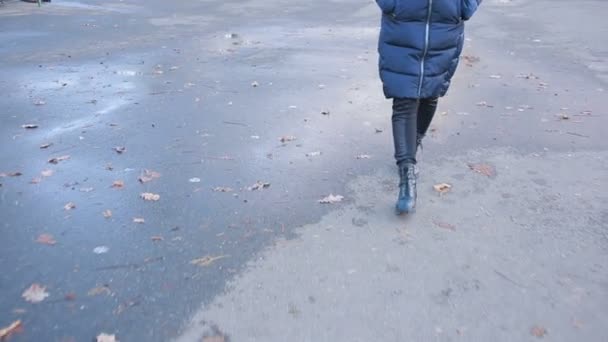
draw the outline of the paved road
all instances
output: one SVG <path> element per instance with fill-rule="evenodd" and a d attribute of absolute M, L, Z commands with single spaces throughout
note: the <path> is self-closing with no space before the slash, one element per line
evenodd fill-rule
<path fill-rule="evenodd" d="M 42 7 L 10 0 L 0 7 L 0 109 L 0 174 L 0 215 L 2 219 L 0 249 L 0 328 L 21 319 L 23 327 L 10 341 L 88 341 L 103 331 L 125 341 L 211 342 L 213 336 L 233 341 L 532 341 L 543 335 L 546 341 L 605 341 L 608 300 L 607 158 L 605 95 L 608 88 L 606 3 L 601 1 L 485 1 L 483 9 L 469 25 L 465 55 L 449 96 L 444 99 L 422 156 L 419 213 L 407 219 L 391 215 L 396 177 L 391 155 L 389 103 L 382 98 L 376 72 L 377 9 L 372 1 L 310 1 L 297 4 L 284 0 L 170 2 L 162 1 L 55 1 Z M 21 294 L 34 283 L 45 286 L 49 296 L 39 303 L 28 303 Z M 331 193 L 345 196 L 343 203 L 322 206 L 316 201 Z M 432 185 L 447 182 L 453 189 L 439 197 Z M 161 195 L 158 201 L 144 201 L 139 195 L 146 192 Z M 257 181 L 271 184 L 267 189 L 249 190 Z M 71 157 L 53 164 L 47 160 L 63 156 Z"/>

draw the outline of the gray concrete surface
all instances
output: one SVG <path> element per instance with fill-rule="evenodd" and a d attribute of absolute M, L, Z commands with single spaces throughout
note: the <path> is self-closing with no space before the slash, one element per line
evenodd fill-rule
<path fill-rule="evenodd" d="M 311 1 L 304 3 L 277 0 L 169 2 L 163 1 L 56 1 L 42 7 L 10 0 L 0 7 L 0 106 L 0 173 L 21 172 L 22 177 L 0 177 L 0 294 L 0 328 L 20 318 L 24 329 L 10 341 L 89 341 L 101 332 L 113 333 L 122 341 L 208 342 L 213 335 L 232 341 L 533 341 L 533 327 L 546 329 L 544 341 L 607 341 L 608 302 L 606 180 L 606 106 L 608 26 L 603 19 L 608 7 L 604 1 L 487 0 L 467 29 L 466 59 L 462 63 L 448 97 L 444 98 L 421 157 L 420 206 L 414 217 L 398 218 L 392 213 L 396 176 L 391 156 L 390 103 L 382 98 L 376 70 L 377 9 L 372 1 Z M 46 286 L 50 296 L 39 304 L 26 303 L 20 295 L 33 282 Z M 158 171 L 162 177 L 141 185 L 136 180 L 144 168 Z M 330 193 L 345 195 L 344 203 L 322 206 L 316 201 Z M 205 256 L 228 256 L 205 267 L 193 266 L 189 261 Z M 489 164 L 496 172 L 490 177 L 471 171 L 469 164 Z M 53 234 L 58 244 L 50 246 L 34 242 L 41 233 Z M 161 195 L 160 201 L 146 204 L 138 195 L 147 190 Z M 246 188 L 259 180 L 272 183 L 269 189 L 249 192 Z M 452 191 L 439 197 L 432 185 L 450 182 Z M 47 168 L 55 172 L 35 185 L 29 182 Z M 47 159 L 68 154 L 72 158 L 53 166 Z M 106 284 L 108 294 L 88 295 L 91 289 Z M 234 193 L 212 192 L 212 187 L 233 187 Z M 93 254 L 95 246 L 109 246 L 107 254 Z M 298 140 L 283 144 L 278 138 L 293 134 Z M 109 188 L 116 179 L 125 181 L 124 189 Z M 62 210 L 67 201 L 77 204 L 73 211 Z M 133 224 L 133 217 L 145 217 L 145 225 Z M 25 123 L 39 124 L 36 130 L 23 130 Z M 127 147 L 123 155 L 111 150 L 116 146 Z M 114 213 L 108 220 L 101 213 L 108 208 Z"/>

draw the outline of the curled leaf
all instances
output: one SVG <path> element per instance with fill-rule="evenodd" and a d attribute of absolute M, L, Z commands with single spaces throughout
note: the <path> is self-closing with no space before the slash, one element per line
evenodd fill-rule
<path fill-rule="evenodd" d="M 446 193 L 450 191 L 452 187 L 450 184 L 445 183 L 441 183 L 433 186 L 435 191 L 440 192 L 438 193 L 442 194 Z"/>
<path fill-rule="evenodd" d="M 160 178 L 161 175 L 158 172 L 149 170 L 144 170 L 144 172 L 142 173 L 138 179 L 142 184 L 145 183 L 149 182 L 155 179 Z"/>

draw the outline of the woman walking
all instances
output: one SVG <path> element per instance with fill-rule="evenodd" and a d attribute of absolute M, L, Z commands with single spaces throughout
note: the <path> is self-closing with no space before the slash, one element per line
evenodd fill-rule
<path fill-rule="evenodd" d="M 397 214 L 411 213 L 415 210 L 416 200 L 416 153 L 429 127 L 437 107 L 438 98 L 445 95 L 458 64 L 464 41 L 464 22 L 472 17 L 482 0 L 375 0 L 382 11 L 381 33 L 379 38 L 380 72 L 385 97 L 393 99 L 393 109 L 392 120 L 395 154 L 400 176 L 399 192 L 396 208 Z"/>

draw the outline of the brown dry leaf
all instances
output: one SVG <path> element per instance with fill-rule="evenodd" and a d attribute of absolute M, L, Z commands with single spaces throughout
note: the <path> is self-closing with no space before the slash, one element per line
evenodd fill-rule
<path fill-rule="evenodd" d="M 255 184 L 249 187 L 248 188 L 249 191 L 253 191 L 258 190 L 269 188 L 271 184 L 269 183 L 258 181 Z"/>
<path fill-rule="evenodd" d="M 285 135 L 287 136 L 282 136 L 280 139 L 281 142 L 284 143 L 293 141 L 297 139 L 295 136 L 289 135 Z"/>
<path fill-rule="evenodd" d="M 335 195 L 331 194 L 326 197 L 322 199 L 321 199 L 317 202 L 324 204 L 331 204 L 341 202 L 344 198 L 344 197 L 340 195 Z"/>
<path fill-rule="evenodd" d="M 155 179 L 160 178 L 160 173 L 154 171 L 148 170 L 144 170 L 144 172 L 140 176 L 138 179 L 142 184 L 145 183 L 149 182 Z"/>
<path fill-rule="evenodd" d="M 22 176 L 22 173 L 20 172 L 12 172 L 8 173 L 0 173 L 0 178 L 5 177 L 15 177 Z"/>
<path fill-rule="evenodd" d="M 217 187 L 213 188 L 213 191 L 216 192 L 232 192 L 233 190 L 232 188 L 226 187 Z"/>
<path fill-rule="evenodd" d="M 25 124 L 21 126 L 23 127 L 21 128 L 28 129 L 35 129 L 39 127 L 37 124 Z"/>
<path fill-rule="evenodd" d="M 117 340 L 115 335 L 113 333 L 112 335 L 104 333 L 100 333 L 96 338 L 96 342 L 119 342 L 119 340 Z"/>
<path fill-rule="evenodd" d="M 151 236 L 151 238 L 150 239 L 155 242 L 159 242 L 164 240 L 165 239 L 161 236 Z"/>
<path fill-rule="evenodd" d="M 68 203 L 64 206 L 64 210 L 68 211 L 69 210 L 75 209 L 76 207 L 75 203 L 71 202 Z"/>
<path fill-rule="evenodd" d="M 40 146 L 39 145 L 40 149 L 45 149 L 53 145 L 53 143 L 46 143 L 42 144 Z"/>
<path fill-rule="evenodd" d="M 445 183 L 441 183 L 433 186 L 435 191 L 440 192 L 438 193 L 442 194 L 446 193 L 450 191 L 452 187 L 450 184 Z"/>
<path fill-rule="evenodd" d="M 102 213 L 105 219 L 106 218 L 111 218 L 112 216 L 112 211 L 108 209 L 102 212 Z"/>
<path fill-rule="evenodd" d="M 22 321 L 18 320 L 12 323 L 8 326 L 4 328 L 0 329 L 0 340 L 4 341 L 7 338 L 14 333 L 19 331 L 21 328 L 21 322 Z"/>
<path fill-rule="evenodd" d="M 104 295 L 108 295 L 108 296 L 112 295 L 112 292 L 108 285 L 102 285 L 93 288 L 88 291 L 87 295 L 89 296 Z"/>
<path fill-rule="evenodd" d="M 479 173 L 488 177 L 492 177 L 496 175 L 496 171 L 495 171 L 494 167 L 488 164 L 484 164 L 480 163 L 482 164 L 470 164 L 468 165 L 471 170 L 475 172 Z"/>
<path fill-rule="evenodd" d="M 46 293 L 46 287 L 39 285 L 41 284 L 34 283 L 27 289 L 23 292 L 22 297 L 27 301 L 33 303 L 38 303 L 44 300 L 50 295 L 47 291 Z"/>
<path fill-rule="evenodd" d="M 225 336 L 221 335 L 213 335 L 215 336 L 211 336 L 203 337 L 202 342 L 226 342 L 226 340 Z"/>
<path fill-rule="evenodd" d="M 228 258 L 229 256 L 230 255 L 213 256 L 209 256 L 209 255 L 201 258 L 195 259 L 190 262 L 190 264 L 198 266 L 205 267 L 209 266 L 216 261 L 224 258 Z"/>
<path fill-rule="evenodd" d="M 53 175 L 55 171 L 48 169 L 41 171 L 41 176 L 44 177 L 49 177 Z"/>
<path fill-rule="evenodd" d="M 159 194 L 149 193 L 141 193 L 140 196 L 143 199 L 147 201 L 157 201 L 160 199 L 160 195 Z"/>
<path fill-rule="evenodd" d="M 53 235 L 49 234 L 42 234 L 37 238 L 36 242 L 42 244 L 50 245 L 54 245 L 56 244 L 56 240 L 54 239 Z"/>
<path fill-rule="evenodd" d="M 121 154 L 125 152 L 126 151 L 126 147 L 122 146 L 117 146 L 112 149 L 119 154 Z"/>
<path fill-rule="evenodd" d="M 531 335 L 532 335 L 538 338 L 543 338 L 547 333 L 547 332 L 546 328 L 539 326 L 533 326 L 530 331 Z"/>
<path fill-rule="evenodd" d="M 139 224 L 143 224 L 145 223 L 145 219 L 143 218 L 133 218 L 133 223 Z"/>
<path fill-rule="evenodd" d="M 124 181 L 120 180 L 115 180 L 117 181 L 114 181 L 111 187 L 113 188 L 122 189 L 124 186 Z"/>
<path fill-rule="evenodd" d="M 457 230 L 456 229 L 455 225 L 453 225 L 449 223 L 437 221 L 433 221 L 434 224 L 439 227 L 445 229 L 453 231 Z"/>
<path fill-rule="evenodd" d="M 54 164 L 58 164 L 59 162 L 67 160 L 71 158 L 70 155 L 62 155 L 64 156 L 55 157 L 48 160 L 49 163 Z"/>

